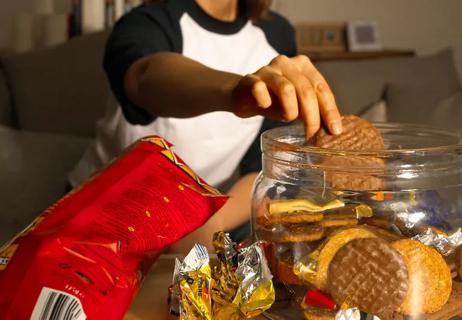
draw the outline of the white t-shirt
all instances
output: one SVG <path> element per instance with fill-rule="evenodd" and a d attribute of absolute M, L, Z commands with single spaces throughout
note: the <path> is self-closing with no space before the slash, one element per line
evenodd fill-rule
<path fill-rule="evenodd" d="M 293 28 L 285 19 L 273 13 L 268 19 L 253 23 L 246 17 L 244 8 L 241 4 L 239 18 L 233 22 L 224 22 L 213 18 L 200 8 L 194 0 L 167 0 L 159 4 L 145 5 L 134 10 L 122 18 L 115 27 L 107 45 L 104 62 L 104 66 L 113 91 L 119 103 L 109 103 L 104 118 L 98 122 L 96 140 L 87 150 L 83 158 L 68 177 L 72 185 L 77 185 L 114 158 L 125 148 L 138 139 L 150 135 L 159 135 L 172 143 L 177 154 L 210 185 L 219 186 L 233 175 L 251 145 L 258 136 L 263 120 L 260 116 L 245 119 L 240 118 L 229 112 L 214 112 L 186 119 L 157 117 L 134 105 L 125 95 L 123 83 L 125 74 L 132 63 L 144 56 L 157 52 L 178 52 L 211 68 L 243 75 L 254 72 L 271 61 L 278 54 L 294 55 L 295 51 Z"/>

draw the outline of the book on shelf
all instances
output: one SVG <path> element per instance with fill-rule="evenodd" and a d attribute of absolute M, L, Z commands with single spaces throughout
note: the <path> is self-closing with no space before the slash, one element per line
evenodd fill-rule
<path fill-rule="evenodd" d="M 82 4 L 81 0 L 71 0 L 71 15 L 70 32 L 70 37 L 77 36 L 82 34 Z"/>

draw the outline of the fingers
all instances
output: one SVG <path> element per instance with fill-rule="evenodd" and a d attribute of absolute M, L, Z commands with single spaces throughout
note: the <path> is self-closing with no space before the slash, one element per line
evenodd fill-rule
<path fill-rule="evenodd" d="M 306 56 L 299 56 L 292 58 L 280 56 L 271 61 L 269 65 L 262 68 L 253 74 L 245 76 L 240 82 L 236 90 L 238 99 L 237 116 L 250 116 L 258 114 L 275 119 L 289 121 L 299 118 L 304 122 L 306 135 L 309 139 L 318 131 L 321 125 L 321 118 L 331 133 L 339 135 L 342 131 L 342 126 L 340 114 L 333 94 L 325 79 Z"/>
<path fill-rule="evenodd" d="M 337 135 L 342 133 L 342 125 L 341 116 L 335 102 L 335 98 L 326 82 L 322 82 L 317 85 L 316 89 L 320 102 L 320 112 L 328 128 L 331 133 Z"/>
<path fill-rule="evenodd" d="M 299 55 L 293 58 L 300 71 L 309 79 L 315 91 L 318 100 L 319 110 L 323 120 L 331 133 L 336 134 L 340 134 L 342 131 L 342 126 L 341 117 L 335 101 L 335 98 L 329 86 L 324 78 L 311 62 L 308 57 Z"/>
<path fill-rule="evenodd" d="M 269 108 L 271 106 L 272 102 L 271 96 L 265 83 L 265 82 L 260 79 L 256 77 L 255 76 L 255 81 L 253 85 L 251 90 L 253 97 L 254 97 L 258 107 L 265 109 Z"/>
<path fill-rule="evenodd" d="M 265 66 L 256 73 L 266 85 L 269 90 L 275 95 L 279 103 L 280 111 L 279 109 L 282 119 L 282 120 L 289 121 L 295 120 L 298 116 L 299 109 L 298 105 L 298 101 L 297 97 L 296 90 L 293 83 L 286 77 L 282 73 L 279 69 L 269 66 Z"/>
<path fill-rule="evenodd" d="M 276 68 L 280 69 L 285 77 L 291 82 L 295 89 L 298 100 L 298 106 L 299 116 L 305 125 L 305 133 L 308 139 L 310 138 L 319 130 L 321 123 L 317 96 L 315 90 L 307 77 L 302 73 L 298 67 L 290 58 L 284 56 L 280 56 L 274 60 L 273 63 Z"/>
<path fill-rule="evenodd" d="M 233 99 L 235 102 L 234 112 L 237 116 L 245 118 L 261 114 L 263 109 L 269 108 L 272 104 L 272 98 L 265 83 L 257 76 L 253 74 L 250 74 L 243 77 L 239 82 L 233 93 Z"/>

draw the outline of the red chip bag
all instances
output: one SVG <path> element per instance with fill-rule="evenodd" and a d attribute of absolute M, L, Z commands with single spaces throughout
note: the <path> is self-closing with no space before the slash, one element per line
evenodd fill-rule
<path fill-rule="evenodd" d="M 171 149 L 171 145 L 160 137 L 149 137 L 139 141 L 107 168 L 88 182 L 70 193 L 49 208 L 28 227 L 0 249 L 0 319 L 38 319 L 42 320 L 55 319 L 121 319 L 125 313 L 144 276 L 152 263 L 163 249 L 204 224 L 211 215 L 224 205 L 227 198 L 201 180 Z"/>

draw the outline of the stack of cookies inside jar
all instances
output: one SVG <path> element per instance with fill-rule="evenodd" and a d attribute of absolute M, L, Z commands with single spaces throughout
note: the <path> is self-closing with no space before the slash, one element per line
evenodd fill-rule
<path fill-rule="evenodd" d="M 253 231 L 256 238 L 268 241 L 266 256 L 273 274 L 276 291 L 276 302 L 268 315 L 281 318 L 354 320 L 367 319 L 458 319 L 462 314 L 462 236 L 460 218 L 454 217 L 462 203 L 451 202 L 449 206 L 440 189 L 396 188 L 392 183 L 399 178 L 378 174 L 386 170 L 388 160 L 384 152 L 388 147 L 379 130 L 369 122 L 354 116 L 343 116 L 344 132 L 340 135 L 334 136 L 322 129 L 308 142 L 315 150 L 330 150 L 328 155 L 309 160 L 310 167 L 322 169 L 322 188 L 308 181 L 291 187 L 290 183 L 278 183 L 274 177 L 256 187 L 260 194 L 254 199 L 253 218 Z M 270 164 L 272 171 L 283 176 L 284 160 Z M 302 169 L 293 174 L 303 176 Z"/>

